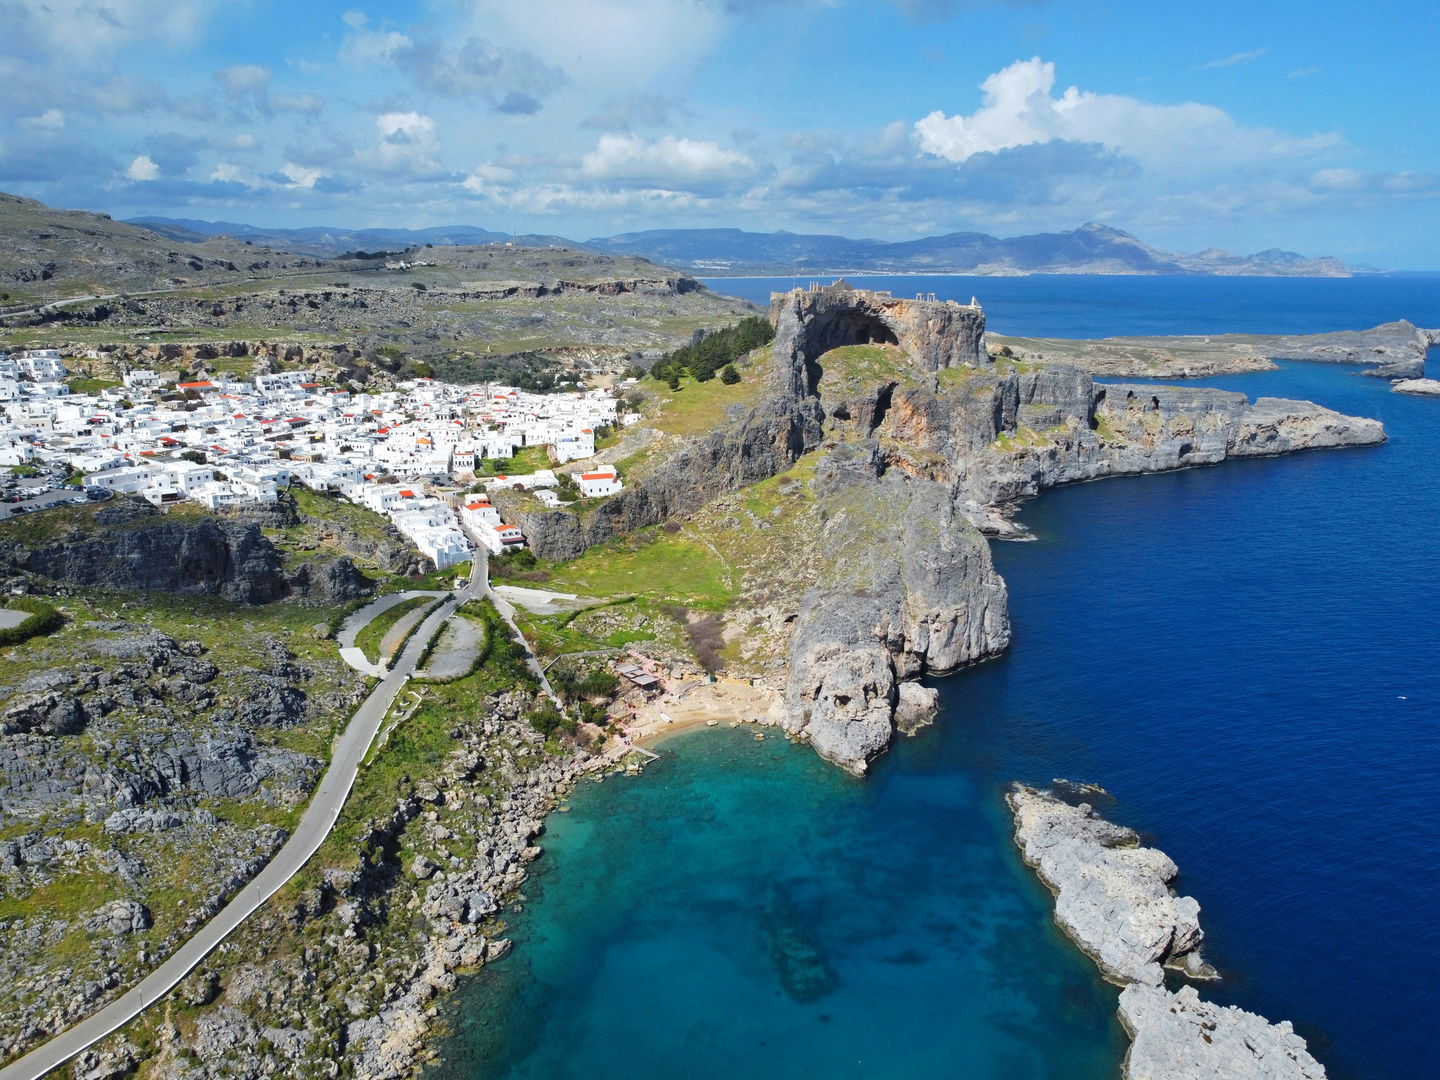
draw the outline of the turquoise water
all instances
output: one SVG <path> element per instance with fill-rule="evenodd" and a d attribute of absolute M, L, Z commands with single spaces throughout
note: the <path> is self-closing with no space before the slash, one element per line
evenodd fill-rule
<path fill-rule="evenodd" d="M 1440 401 L 1391 394 L 1387 384 L 1333 365 L 1287 364 L 1279 371 L 1202 381 L 1252 394 L 1300 397 L 1385 421 L 1391 440 L 1380 448 L 1316 453 L 1073 486 L 1044 494 L 1021 511 L 1038 542 L 993 546 L 1010 589 L 1015 641 L 1007 656 L 943 680 L 939 722 L 896 748 L 859 782 L 780 740 L 719 728 L 676 738 L 644 776 L 582 786 L 568 815 L 554 815 L 523 913 L 512 915 L 517 951 L 467 982 L 444 1006 L 457 1035 L 443 1047 L 442 1077 L 780 1077 L 1116 1077 L 1126 1042 L 1113 1017 L 1115 993 L 1051 924 L 1051 900 L 1016 856 L 1001 796 L 1006 782 L 1064 776 L 1105 784 L 1120 800 L 1110 814 L 1144 831 L 1180 864 L 1182 889 L 1200 900 L 1209 956 L 1226 977 L 1205 995 L 1293 1021 L 1335 1079 L 1440 1077 L 1429 1039 L 1440 1004 L 1440 903 L 1434 875 L 1440 840 Z M 1014 332 L 1069 334 L 1247 330 L 1262 299 L 1283 330 L 1357 328 L 1398 317 L 1440 327 L 1440 278 L 1415 277 L 1334 283 L 1200 279 L 1187 300 L 1182 281 L 1069 278 L 1052 304 L 1032 279 L 981 301 Z M 963 300 L 986 285 L 960 278 L 948 293 Z"/>
<path fill-rule="evenodd" d="M 949 775 L 921 775 L 903 769 L 907 746 L 868 782 L 857 781 L 780 738 L 755 741 L 751 729 L 722 728 L 675 736 L 643 776 L 581 785 L 569 814 L 552 814 L 539 871 L 527 886 L 529 910 L 514 918 L 517 948 L 511 958 L 473 979 L 446 1011 L 458 1034 L 445 1049 L 445 1076 L 535 1078 L 634 1077 L 1094 1077 L 1111 1075 L 1124 1037 L 1113 1018 L 1115 995 L 1052 927 L 1049 901 L 1008 844 L 1004 808 L 988 785 Z"/>

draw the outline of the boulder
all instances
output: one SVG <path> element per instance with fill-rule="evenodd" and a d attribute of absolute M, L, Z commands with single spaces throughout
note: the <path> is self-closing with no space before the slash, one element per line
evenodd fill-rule
<path fill-rule="evenodd" d="M 147 930 L 152 924 L 150 912 L 143 904 L 133 900 L 118 900 L 105 905 L 84 921 L 86 932 L 112 935 L 116 936 Z"/>

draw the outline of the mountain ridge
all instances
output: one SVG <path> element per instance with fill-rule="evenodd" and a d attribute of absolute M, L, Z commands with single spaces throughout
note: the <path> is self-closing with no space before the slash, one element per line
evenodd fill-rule
<path fill-rule="evenodd" d="M 330 258 L 351 251 L 424 245 L 485 244 L 512 240 L 524 246 L 566 246 L 605 254 L 641 256 L 657 263 L 711 276 L 817 273 L 967 273 L 1003 276 L 1052 273 L 1169 275 L 1350 276 L 1354 271 L 1332 257 L 1311 258 L 1276 247 L 1245 256 L 1212 247 L 1195 254 L 1163 251 L 1113 227 L 1090 222 L 1068 232 L 1031 234 L 1006 238 L 970 231 L 898 241 L 779 231 L 761 234 L 734 228 L 649 230 L 577 241 L 553 235 L 529 234 L 518 237 L 465 224 L 418 229 L 346 229 L 322 226 L 299 229 L 269 229 L 233 223 L 145 216 L 127 221 L 184 242 L 222 234 L 255 241 L 313 257 Z"/>

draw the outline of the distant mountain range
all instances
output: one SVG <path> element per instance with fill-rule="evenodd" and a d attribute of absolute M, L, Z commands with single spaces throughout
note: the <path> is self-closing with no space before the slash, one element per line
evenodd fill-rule
<path fill-rule="evenodd" d="M 843 273 L 961 273 L 987 275 L 1078 274 L 1307 276 L 1342 277 L 1352 274 L 1337 258 L 1311 258 L 1276 248 L 1246 256 L 1212 248 L 1193 255 L 1159 250 L 1122 231 L 1092 222 L 1072 231 L 1003 238 L 968 232 L 897 242 L 789 232 L 755 233 L 734 229 L 654 230 L 577 242 L 562 237 L 530 234 L 512 238 L 523 246 L 566 246 L 605 254 L 637 256 L 704 276 L 781 275 Z M 510 241 L 513 236 L 468 225 L 417 230 L 380 228 L 357 230 L 323 227 L 300 229 L 266 229 L 237 223 L 148 217 L 130 221 L 178 241 L 197 243 L 220 233 L 294 253 L 327 258 L 358 251 L 399 250 L 430 244 L 438 246 L 473 245 Z"/>

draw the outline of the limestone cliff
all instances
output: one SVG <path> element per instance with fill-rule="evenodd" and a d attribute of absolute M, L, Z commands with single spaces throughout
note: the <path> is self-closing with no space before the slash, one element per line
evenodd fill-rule
<path fill-rule="evenodd" d="M 221 596 L 239 603 L 262 604 L 286 597 L 321 602 L 345 602 L 363 595 L 372 587 L 347 558 L 303 565 L 287 576 L 281 554 L 256 522 L 209 516 L 176 519 L 163 514 L 140 499 L 119 498 L 96 510 L 86 509 L 90 516 L 48 538 L 32 538 L 13 528 L 0 538 L 0 572 L 32 574 L 65 585 L 132 591 L 189 593 Z"/>
<path fill-rule="evenodd" d="M 943 673 L 1003 651 L 1010 637 L 1004 582 L 994 570 L 986 540 L 957 513 L 946 485 L 886 469 L 877 443 L 868 441 L 838 444 L 821 456 L 814 483 L 826 523 L 822 542 L 825 573 L 805 594 L 791 641 L 791 665 L 783 725 L 791 734 L 807 736 L 819 754 L 858 774 L 891 743 L 898 708 L 907 723 L 923 722 L 934 703 L 934 692 L 906 682 L 926 673 Z"/>

